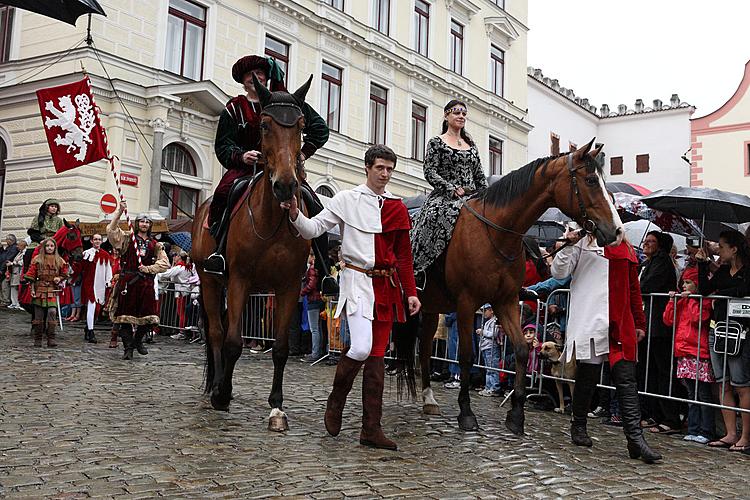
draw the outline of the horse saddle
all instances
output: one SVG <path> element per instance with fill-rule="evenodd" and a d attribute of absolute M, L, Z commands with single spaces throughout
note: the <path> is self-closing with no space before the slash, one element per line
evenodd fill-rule
<path fill-rule="evenodd" d="M 262 171 L 261 171 L 252 176 L 240 177 L 232 185 L 228 198 L 227 207 L 231 207 L 231 214 L 230 219 L 234 217 L 250 194 L 254 185 L 258 182 L 262 176 Z M 209 214 L 208 211 L 202 223 L 203 230 L 208 230 L 209 226 L 208 222 Z"/>

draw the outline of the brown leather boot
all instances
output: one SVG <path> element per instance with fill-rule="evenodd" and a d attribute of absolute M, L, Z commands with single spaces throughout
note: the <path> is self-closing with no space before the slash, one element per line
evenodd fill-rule
<path fill-rule="evenodd" d="M 360 444 L 371 447 L 382 449 L 397 450 L 397 444 L 385 436 L 381 427 L 382 407 L 382 399 L 385 369 L 383 357 L 370 356 L 365 362 L 363 373 L 363 387 L 362 391 L 363 403 L 363 409 L 362 428 L 360 436 Z"/>
<path fill-rule="evenodd" d="M 42 347 L 42 342 L 44 335 L 45 326 L 45 322 L 40 320 L 33 320 L 32 323 L 32 335 L 34 342 L 34 347 Z"/>
<path fill-rule="evenodd" d="M 57 347 L 57 344 L 55 340 L 57 323 L 54 321 L 48 321 L 46 327 L 47 343 L 47 347 Z"/>
<path fill-rule="evenodd" d="M 118 333 L 117 329 L 113 328 L 111 333 L 111 337 L 109 345 L 109 348 L 117 348 L 118 346 Z"/>
<path fill-rule="evenodd" d="M 352 388 L 353 382 L 356 377 L 363 362 L 357 361 L 347 356 L 344 351 L 337 366 L 336 374 L 334 380 L 333 389 L 328 399 L 324 419 L 326 429 L 331 436 L 337 436 L 340 432 L 342 420 L 342 414 L 346 401 L 347 396 Z"/>

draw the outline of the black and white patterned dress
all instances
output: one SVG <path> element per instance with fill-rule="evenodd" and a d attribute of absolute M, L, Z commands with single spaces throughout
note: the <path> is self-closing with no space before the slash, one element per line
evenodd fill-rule
<path fill-rule="evenodd" d="M 453 193 L 459 186 L 468 191 L 485 188 L 487 184 L 477 148 L 473 146 L 468 150 L 460 150 L 450 147 L 439 137 L 432 137 L 427 146 L 424 162 L 424 177 L 434 188 L 416 217 L 411 232 L 411 239 L 415 273 L 423 271 L 439 257 L 447 247 L 462 205 L 460 200 Z"/>

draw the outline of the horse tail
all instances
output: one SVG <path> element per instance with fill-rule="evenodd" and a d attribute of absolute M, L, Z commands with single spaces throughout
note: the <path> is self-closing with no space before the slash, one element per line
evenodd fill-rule
<path fill-rule="evenodd" d="M 204 379 L 203 388 L 204 394 L 210 394 L 213 388 L 212 385 L 215 373 L 215 366 L 213 354 L 211 351 L 211 344 L 208 340 L 209 324 L 209 319 L 204 304 L 203 293 L 199 293 L 199 307 L 203 325 L 205 354 L 204 375 Z"/>
<path fill-rule="evenodd" d="M 396 350 L 397 368 L 397 396 L 400 400 L 406 395 L 410 400 L 415 400 L 417 395 L 416 388 L 416 375 L 419 369 L 418 360 L 416 355 L 417 343 L 419 338 L 420 320 L 420 315 L 408 316 L 405 323 L 394 323 L 392 332 Z"/>

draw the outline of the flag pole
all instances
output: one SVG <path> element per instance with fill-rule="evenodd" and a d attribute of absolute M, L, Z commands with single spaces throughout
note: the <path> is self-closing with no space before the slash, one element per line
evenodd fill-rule
<path fill-rule="evenodd" d="M 110 164 L 110 169 L 114 179 L 118 193 L 121 202 L 125 202 L 125 200 L 119 180 L 116 173 L 114 158 L 110 152 L 106 130 L 102 125 L 100 119 L 98 106 L 96 105 L 92 86 L 88 75 L 81 60 L 81 65 L 83 72 L 91 97 L 97 126 L 101 129 L 106 150 L 107 159 Z M 126 207 L 123 211 L 129 228 L 131 232 L 131 241 L 137 257 L 139 267 L 142 266 L 142 262 L 135 235 L 135 230 Z"/>

